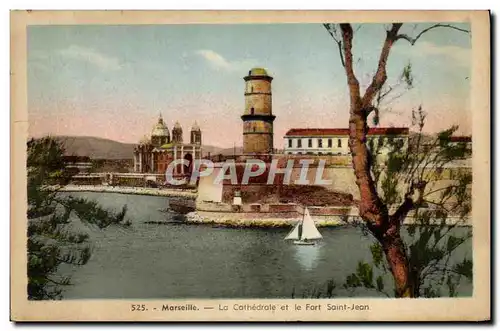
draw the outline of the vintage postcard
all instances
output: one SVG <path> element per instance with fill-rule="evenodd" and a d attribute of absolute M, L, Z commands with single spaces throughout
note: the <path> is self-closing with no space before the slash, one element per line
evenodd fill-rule
<path fill-rule="evenodd" d="M 11 320 L 19 321 L 488 321 L 490 317 L 490 29 L 488 11 L 373 11 L 358 12 L 340 11 L 240 11 L 15 11 L 11 13 L 11 240 Z"/>

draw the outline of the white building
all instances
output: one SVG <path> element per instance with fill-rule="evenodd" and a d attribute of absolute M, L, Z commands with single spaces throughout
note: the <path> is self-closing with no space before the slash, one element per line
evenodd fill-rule
<path fill-rule="evenodd" d="M 349 128 L 295 128 L 288 131 L 284 138 L 284 154 L 334 155 L 347 155 L 350 153 L 348 144 L 349 136 Z M 386 128 L 369 128 L 368 135 L 368 139 L 384 137 L 391 137 L 394 139 L 402 139 L 404 142 L 404 146 L 408 146 L 409 128 L 399 127 L 388 127 Z"/>

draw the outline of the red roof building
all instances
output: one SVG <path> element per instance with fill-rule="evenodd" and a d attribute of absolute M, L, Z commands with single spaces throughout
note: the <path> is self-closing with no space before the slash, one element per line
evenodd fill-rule
<path fill-rule="evenodd" d="M 302 154 L 325 155 L 349 155 L 348 141 L 349 137 L 349 128 L 292 128 L 284 135 L 285 143 L 284 154 Z M 382 136 L 389 136 L 401 139 L 407 144 L 409 135 L 409 128 L 405 127 L 378 127 L 376 128 L 369 128 L 368 137 L 376 138 Z"/>
<path fill-rule="evenodd" d="M 285 135 L 286 137 L 295 136 L 305 137 L 312 136 L 320 136 L 324 137 L 331 136 L 349 136 L 349 128 L 295 128 L 289 130 Z M 390 127 L 382 128 L 377 127 L 375 128 L 369 128 L 368 135 L 409 135 L 409 128 L 405 127 Z"/>
<path fill-rule="evenodd" d="M 472 141 L 472 137 L 470 136 L 451 136 L 449 139 L 450 142 L 460 142 L 471 143 Z"/>

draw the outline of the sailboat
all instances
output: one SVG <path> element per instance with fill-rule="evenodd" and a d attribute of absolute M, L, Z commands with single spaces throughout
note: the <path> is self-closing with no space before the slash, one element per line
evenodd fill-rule
<path fill-rule="evenodd" d="M 314 222 L 307 208 L 305 208 L 304 212 L 303 219 L 297 223 L 293 229 L 285 238 L 285 240 L 294 240 L 293 244 L 302 245 L 314 245 L 316 240 L 323 238 L 321 234 L 316 227 Z"/>

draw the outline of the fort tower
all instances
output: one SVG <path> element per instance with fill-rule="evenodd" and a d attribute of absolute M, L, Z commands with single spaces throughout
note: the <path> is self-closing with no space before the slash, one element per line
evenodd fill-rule
<path fill-rule="evenodd" d="M 252 68 L 244 79 L 246 83 L 245 90 L 245 108 L 244 113 L 241 117 L 243 121 L 243 154 L 268 154 L 273 152 L 273 122 L 275 117 L 272 113 L 272 101 L 271 82 L 273 78 L 267 74 L 266 70 L 262 68 Z"/>

